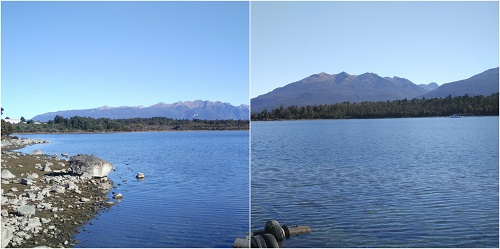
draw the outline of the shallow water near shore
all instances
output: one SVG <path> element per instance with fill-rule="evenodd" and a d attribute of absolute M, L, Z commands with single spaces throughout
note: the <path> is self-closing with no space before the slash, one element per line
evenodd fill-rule
<path fill-rule="evenodd" d="M 35 150 L 41 150 L 46 154 L 93 154 L 110 162 L 117 169 L 108 175 L 117 188 L 111 191 L 123 194 L 123 199 L 107 212 L 103 212 L 79 230 L 74 239 L 81 242 L 75 247 L 231 247 L 235 238 L 244 237 L 248 230 L 249 202 L 248 131 L 199 131 L 194 132 L 161 132 L 90 134 L 49 134 L 17 135 L 23 137 L 49 140 L 49 144 L 29 146 L 18 151 L 29 153 Z M 137 172 L 142 172 L 146 175 L 143 181 L 135 178 Z"/>
<path fill-rule="evenodd" d="M 465 117 L 460 119 L 442 118 L 374 119 L 370 120 L 334 120 L 251 122 L 251 172 L 252 176 L 251 209 L 252 229 L 262 229 L 267 219 L 275 219 L 284 225 L 309 225 L 314 232 L 284 241 L 286 247 L 493 247 L 499 247 L 499 192 L 498 117 Z"/>

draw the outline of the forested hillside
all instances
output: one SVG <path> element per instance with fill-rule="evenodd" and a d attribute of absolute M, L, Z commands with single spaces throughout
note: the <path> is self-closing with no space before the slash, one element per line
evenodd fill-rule
<path fill-rule="evenodd" d="M 191 120 L 177 120 L 163 117 L 145 118 L 123 119 L 118 119 L 100 118 L 96 119 L 87 117 L 81 117 L 77 116 L 69 118 L 64 118 L 57 115 L 54 119 L 46 123 L 36 123 L 31 120 L 25 123 L 13 124 L 11 128 L 11 133 L 53 133 L 76 132 L 112 132 L 149 131 L 173 131 L 196 130 L 246 130 L 249 126 L 249 120 L 201 120 L 197 119 Z"/>
<path fill-rule="evenodd" d="M 271 111 L 264 110 L 259 113 L 254 113 L 250 116 L 252 121 L 261 120 L 307 119 L 345 119 L 368 118 L 389 118 L 412 117 L 424 117 L 447 116 L 454 114 L 459 114 L 467 116 L 499 115 L 499 94 L 496 93 L 486 97 L 481 95 L 472 97 L 468 95 L 457 97 L 449 96 L 445 98 L 419 99 L 415 98 L 410 100 L 405 99 L 401 100 L 373 102 L 368 102 L 354 103 L 346 102 L 329 105 L 300 106 L 293 106 L 276 108 Z"/>

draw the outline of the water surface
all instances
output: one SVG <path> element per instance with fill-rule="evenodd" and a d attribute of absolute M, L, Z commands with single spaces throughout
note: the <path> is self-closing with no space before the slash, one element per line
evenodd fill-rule
<path fill-rule="evenodd" d="M 38 148 L 47 154 L 69 153 L 71 155 L 83 153 L 93 154 L 110 162 L 115 166 L 116 171 L 110 173 L 109 177 L 118 187 L 112 191 L 123 193 L 123 200 L 111 208 L 110 212 L 104 212 L 81 229 L 74 239 L 81 241 L 76 247 L 231 247 L 235 238 L 245 236 L 249 226 L 249 182 L 248 131 L 196 131 L 194 132 L 152 132 L 93 134 L 19 135 L 23 137 L 37 138 L 48 140 L 49 144 L 29 146 L 21 150 L 27 154 Z M 135 179 L 136 172 L 143 172 L 146 176 L 144 180 Z"/>
<path fill-rule="evenodd" d="M 498 117 L 467 117 L 462 119 L 436 118 L 382 119 L 362 120 L 332 120 L 257 122 L 251 122 L 251 217 L 252 229 L 262 229 L 267 219 L 275 219 L 284 224 L 292 225 L 296 224 L 311 226 L 313 233 L 285 241 L 285 247 L 498 247 L 499 200 L 498 195 Z"/>

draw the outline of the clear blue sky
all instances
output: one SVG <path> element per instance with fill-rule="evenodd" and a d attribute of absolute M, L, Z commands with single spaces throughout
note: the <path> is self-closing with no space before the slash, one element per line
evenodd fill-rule
<path fill-rule="evenodd" d="M 249 2 L 1 2 L 1 52 L 2 56 L 1 81 L 1 103 L 5 111 L 2 117 L 18 118 L 22 116 L 28 119 L 38 114 L 61 110 L 94 108 L 106 105 L 111 106 L 147 106 L 162 102 L 169 103 L 196 99 L 227 102 L 236 105 L 249 104 Z"/>
<path fill-rule="evenodd" d="M 433 82 L 441 84 L 464 79 L 499 65 L 499 6 L 497 2 L 251 2 L 251 94 L 252 98 L 316 73 L 325 72 L 333 75 L 344 71 L 350 74 L 358 75 L 367 72 L 375 73 L 383 77 L 391 77 L 396 76 L 406 78 L 417 84 L 426 84 Z"/>

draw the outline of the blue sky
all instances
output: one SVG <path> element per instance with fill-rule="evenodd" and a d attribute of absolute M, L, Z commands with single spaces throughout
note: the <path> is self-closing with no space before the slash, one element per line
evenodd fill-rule
<path fill-rule="evenodd" d="M 499 65 L 499 26 L 498 1 L 494 2 L 251 2 L 251 94 L 252 98 L 316 73 L 325 72 L 333 75 L 344 71 L 350 74 L 358 75 L 367 72 L 375 73 L 383 77 L 391 77 L 396 76 L 406 78 L 417 84 L 426 84 L 433 82 L 441 84 L 464 79 Z"/>
<path fill-rule="evenodd" d="M 249 104 L 249 2 L 2 2 L 1 11 L 2 72 L 1 81 L 1 103 L 5 111 L 3 117 L 18 118 L 22 116 L 28 119 L 42 113 L 61 110 L 94 108 L 106 105 L 111 106 L 147 106 L 162 102 L 169 103 L 196 99 L 227 102 L 236 105 Z"/>

